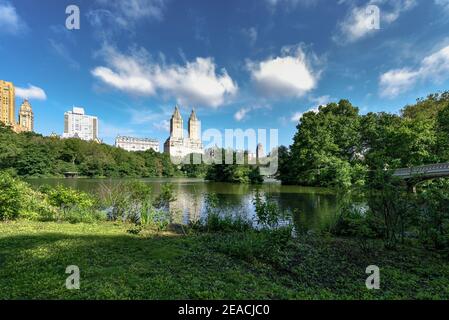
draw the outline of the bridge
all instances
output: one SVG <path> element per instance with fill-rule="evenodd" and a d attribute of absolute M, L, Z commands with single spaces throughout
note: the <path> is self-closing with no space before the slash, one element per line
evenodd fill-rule
<path fill-rule="evenodd" d="M 426 180 L 435 178 L 439 178 L 449 176 L 449 163 L 443 163 L 439 164 L 434 164 L 414 167 L 408 168 L 403 168 L 395 170 L 393 176 L 406 180 L 411 179 Z"/>

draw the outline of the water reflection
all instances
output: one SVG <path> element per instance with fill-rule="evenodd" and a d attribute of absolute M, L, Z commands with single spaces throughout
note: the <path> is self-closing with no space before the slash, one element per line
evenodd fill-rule
<path fill-rule="evenodd" d="M 283 186 L 275 182 L 266 183 L 260 186 L 254 186 L 208 182 L 198 179 L 141 179 L 151 185 L 155 197 L 159 194 L 164 183 L 173 183 L 176 199 L 169 207 L 173 223 L 186 224 L 190 221 L 196 221 L 206 215 L 206 195 L 215 193 L 220 211 L 236 215 L 241 215 L 251 219 L 255 219 L 255 211 L 253 200 L 256 192 L 271 199 L 277 203 L 281 210 L 288 210 L 294 213 L 293 218 L 295 225 L 308 229 L 323 229 L 334 219 L 338 203 L 336 195 L 331 191 L 326 189 L 292 186 Z M 60 184 L 91 193 L 97 192 L 102 184 L 116 184 L 124 179 L 30 179 L 28 182 L 35 187 L 45 184 L 53 186 Z"/>

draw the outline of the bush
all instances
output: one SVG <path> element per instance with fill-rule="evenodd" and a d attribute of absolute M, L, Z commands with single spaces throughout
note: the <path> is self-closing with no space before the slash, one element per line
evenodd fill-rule
<path fill-rule="evenodd" d="M 241 217 L 223 216 L 218 213 L 209 212 L 206 218 L 198 225 L 196 225 L 197 229 L 208 232 L 221 232 L 225 233 L 236 232 L 244 232 L 252 229 L 252 223 L 249 221 Z"/>
<path fill-rule="evenodd" d="M 74 189 L 68 188 L 59 185 L 55 188 L 47 187 L 41 187 L 40 191 L 46 195 L 50 204 L 60 209 L 57 218 L 59 220 L 74 223 L 84 222 L 89 223 L 104 219 L 104 215 L 98 211 L 97 199 L 86 193 Z"/>
<path fill-rule="evenodd" d="M 28 184 L 10 176 L 9 174 L 4 172 L 0 174 L 0 220 L 12 220 L 20 218 L 39 220 L 51 220 L 57 215 L 58 211 L 48 200 L 46 196 L 39 192 L 33 190 Z"/>
<path fill-rule="evenodd" d="M 259 192 L 256 192 L 255 198 L 253 200 L 253 205 L 254 203 L 257 219 L 257 223 L 263 228 L 270 229 L 274 229 L 280 227 L 282 223 L 290 217 L 284 212 L 281 211 L 278 206 L 275 202 L 269 199 L 262 199 Z"/>
<path fill-rule="evenodd" d="M 157 228 L 157 230 L 162 230 L 166 229 L 170 222 L 170 214 L 168 211 L 169 203 L 176 200 L 173 189 L 173 185 L 169 184 L 164 184 L 160 195 L 155 199 L 153 199 L 151 186 L 141 181 L 129 181 L 118 183 L 112 186 L 102 185 L 100 191 L 100 196 L 102 204 L 110 208 L 111 212 L 108 219 L 115 220 L 120 219 L 123 221 L 128 221 L 140 226 L 149 226 Z M 136 230 L 140 230 L 138 227 Z"/>

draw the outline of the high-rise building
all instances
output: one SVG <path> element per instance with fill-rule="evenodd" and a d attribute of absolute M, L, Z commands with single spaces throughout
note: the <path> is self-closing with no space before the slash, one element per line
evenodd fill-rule
<path fill-rule="evenodd" d="M 122 149 L 133 152 L 136 151 L 146 151 L 151 149 L 155 151 L 155 152 L 159 152 L 160 149 L 158 140 L 146 138 L 140 138 L 121 136 L 117 136 L 115 143 L 116 147 L 122 148 Z"/>
<path fill-rule="evenodd" d="M 21 106 L 19 112 L 19 120 L 18 124 L 21 129 L 21 131 L 25 131 L 30 132 L 34 130 L 34 114 L 32 110 L 32 108 L 28 100 L 24 100 L 24 101 Z"/>
<path fill-rule="evenodd" d="M 192 110 L 188 123 L 188 127 L 189 137 L 184 137 L 183 119 L 182 118 L 178 107 L 177 105 L 170 121 L 170 136 L 164 144 L 164 152 L 172 156 L 182 158 L 190 154 L 204 154 L 201 138 L 201 123 L 198 119 L 194 110 Z"/>
<path fill-rule="evenodd" d="M 78 138 L 83 140 L 90 141 L 88 140 L 98 141 L 98 118 L 94 116 L 90 116 L 85 114 L 84 108 L 78 107 L 73 107 L 71 111 L 66 112 L 64 115 L 64 129 L 63 138 Z"/>
<path fill-rule="evenodd" d="M 2 80 L 0 80 L 0 121 L 7 125 L 14 127 L 16 123 L 15 122 L 15 89 L 13 83 Z"/>
<path fill-rule="evenodd" d="M 11 127 L 16 133 L 23 132 L 30 132 L 34 130 L 34 116 L 31 105 L 28 100 L 24 100 L 24 101 L 19 111 L 19 120 L 17 123 L 15 120 L 15 88 L 12 82 L 8 82 L 0 79 L 0 121 L 6 125 Z"/>

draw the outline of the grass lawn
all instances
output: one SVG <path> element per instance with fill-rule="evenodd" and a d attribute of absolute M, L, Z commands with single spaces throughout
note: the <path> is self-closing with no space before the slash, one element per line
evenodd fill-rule
<path fill-rule="evenodd" d="M 420 250 L 406 249 L 388 251 L 378 248 L 364 254 L 354 240 L 309 237 L 301 240 L 293 240 L 281 251 L 269 246 L 260 235 L 250 232 L 246 234 L 179 235 L 174 233 L 159 234 L 148 232 L 134 235 L 127 232 L 130 226 L 112 223 L 89 224 L 45 223 L 19 221 L 0 224 L 0 299 L 237 299 L 391 299 L 424 298 L 449 299 L 449 262 L 436 254 Z M 365 268 L 373 264 L 381 268 L 381 290 L 368 291 L 365 286 Z M 69 290 L 65 288 L 65 270 L 68 265 L 77 265 L 81 272 L 81 290 Z"/>

